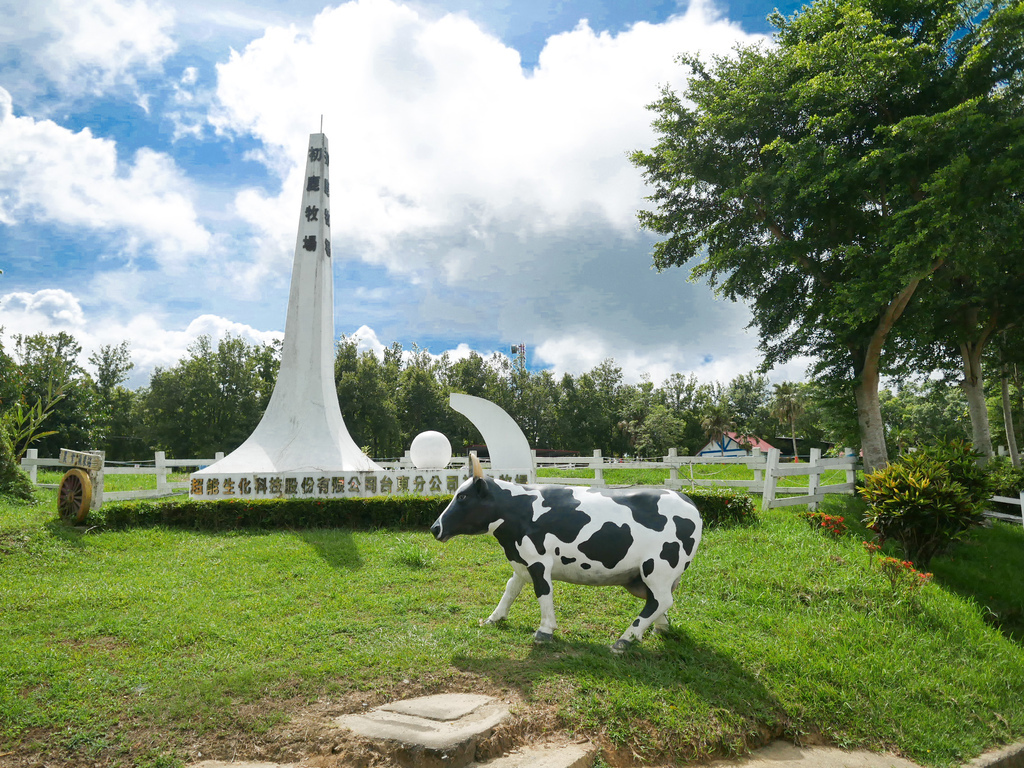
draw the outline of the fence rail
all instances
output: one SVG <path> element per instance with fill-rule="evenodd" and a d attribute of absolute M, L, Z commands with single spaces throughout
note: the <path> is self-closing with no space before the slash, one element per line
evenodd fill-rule
<path fill-rule="evenodd" d="M 999 496 L 993 496 L 990 501 L 1013 505 L 1018 505 L 1021 509 L 1020 514 L 1014 515 L 993 511 L 987 511 L 985 515 L 993 518 L 1015 523 L 1019 520 L 1024 526 L 1024 490 L 1021 490 L 1018 498 Z"/>

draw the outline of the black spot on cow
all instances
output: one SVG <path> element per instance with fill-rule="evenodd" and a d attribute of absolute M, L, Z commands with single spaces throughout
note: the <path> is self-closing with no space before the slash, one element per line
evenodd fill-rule
<path fill-rule="evenodd" d="M 564 565 L 568 565 L 572 563 L 576 562 L 576 558 L 572 558 L 564 556 L 562 556 L 561 561 Z"/>
<path fill-rule="evenodd" d="M 527 566 L 533 581 L 536 596 L 539 598 L 550 593 L 551 589 L 549 582 L 544 577 L 545 568 L 543 563 L 538 562 Z"/>
<path fill-rule="evenodd" d="M 575 541 L 583 528 L 591 521 L 590 515 L 579 510 L 580 502 L 572 492 L 571 488 L 548 487 L 539 489 L 542 503 L 549 510 L 540 515 L 537 522 L 544 528 L 545 532 L 550 533 L 563 542 L 570 543 Z"/>
<path fill-rule="evenodd" d="M 660 555 L 660 557 L 668 563 L 670 567 L 675 568 L 679 562 L 680 548 L 680 542 L 666 542 L 663 546 Z"/>
<path fill-rule="evenodd" d="M 634 621 L 632 625 L 634 627 L 638 627 L 640 624 L 640 620 L 639 618 L 635 620 Z"/>
<path fill-rule="evenodd" d="M 692 536 L 696 529 L 696 525 L 693 520 L 686 518 L 674 517 L 677 538 L 682 544 L 687 557 L 691 555 L 696 542 Z"/>
<path fill-rule="evenodd" d="M 580 568 L 584 570 L 588 570 L 592 567 L 591 564 L 587 563 L 581 563 Z"/>
<path fill-rule="evenodd" d="M 647 600 L 640 614 L 640 618 L 644 619 L 648 618 L 656 613 L 660 604 L 649 592 Z"/>
<path fill-rule="evenodd" d="M 662 491 L 641 488 L 633 489 L 627 489 L 589 488 L 590 492 L 600 493 L 610 498 L 617 503 L 629 509 L 634 520 L 639 524 L 658 532 L 665 530 L 668 518 L 659 511 L 658 507 L 660 498 L 664 495 Z"/>
<path fill-rule="evenodd" d="M 647 559 L 642 565 L 642 571 L 645 576 L 649 576 L 653 573 L 655 566 L 655 561 L 652 559 Z"/>
<path fill-rule="evenodd" d="M 555 549 L 555 555 L 558 556 L 560 555 L 560 550 L 557 546 Z"/>
<path fill-rule="evenodd" d="M 626 555 L 633 543 L 633 537 L 628 524 L 617 525 L 611 522 L 607 522 L 586 541 L 579 545 L 579 550 L 591 560 L 596 560 L 608 569 L 614 568 Z"/>

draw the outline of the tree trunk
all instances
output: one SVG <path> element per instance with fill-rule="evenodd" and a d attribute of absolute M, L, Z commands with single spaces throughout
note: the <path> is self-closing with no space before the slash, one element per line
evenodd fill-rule
<path fill-rule="evenodd" d="M 879 377 L 876 369 L 872 375 L 862 374 L 855 389 L 858 422 L 860 429 L 864 471 L 871 472 L 884 467 L 888 464 L 887 450 L 878 394 Z"/>
<path fill-rule="evenodd" d="M 981 342 L 960 344 L 964 367 L 964 378 L 962 385 L 967 400 L 972 429 L 972 440 L 975 450 L 981 453 L 986 459 L 992 457 L 993 453 L 988 414 L 983 387 L 983 378 L 981 358 L 985 338 Z"/>
<path fill-rule="evenodd" d="M 865 472 L 872 472 L 888 465 L 887 450 L 878 394 L 881 352 L 885 341 L 895 322 L 902 314 L 924 276 L 914 279 L 889 303 L 864 348 L 851 350 L 854 359 L 855 391 L 858 423 L 860 429 L 864 468 Z M 934 262 L 928 274 L 935 271 L 941 262 Z"/>
<path fill-rule="evenodd" d="M 1019 469 L 1021 466 L 1014 428 L 1011 402 L 1010 397 L 1007 365 L 1002 368 L 1001 384 L 1003 413 L 1007 444 L 1013 466 Z"/>

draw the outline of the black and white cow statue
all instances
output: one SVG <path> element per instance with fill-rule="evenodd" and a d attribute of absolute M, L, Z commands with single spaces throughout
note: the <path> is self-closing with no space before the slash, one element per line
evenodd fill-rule
<path fill-rule="evenodd" d="M 653 624 L 656 631 L 664 631 L 670 626 L 666 614 L 673 602 L 673 592 L 696 553 L 702 534 L 702 521 L 690 498 L 671 490 L 637 487 L 617 489 L 546 485 L 520 485 L 485 477 L 475 455 L 471 455 L 474 475 L 464 482 L 429 530 L 442 543 L 459 534 L 494 534 L 514 570 L 498 606 L 482 624 L 494 624 L 506 618 L 509 608 L 527 582 L 532 584 L 541 608 L 541 624 L 534 636 L 536 643 L 550 640 L 556 627 L 552 590 L 552 580 L 589 585 L 619 585 L 646 602 L 639 616 L 611 648 L 622 653 Z"/>

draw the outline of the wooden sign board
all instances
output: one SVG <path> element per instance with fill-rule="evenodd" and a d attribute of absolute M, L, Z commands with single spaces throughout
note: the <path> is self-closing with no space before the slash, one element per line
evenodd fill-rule
<path fill-rule="evenodd" d="M 88 471 L 97 471 L 101 469 L 103 465 L 103 460 L 101 456 L 83 452 L 66 449 L 60 449 L 59 460 L 62 464 L 84 469 Z"/>

